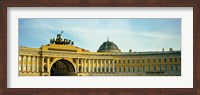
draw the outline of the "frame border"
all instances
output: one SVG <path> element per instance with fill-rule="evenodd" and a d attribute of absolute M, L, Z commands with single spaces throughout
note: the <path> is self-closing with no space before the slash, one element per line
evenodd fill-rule
<path fill-rule="evenodd" d="M 199 57 L 200 51 L 200 44 L 199 46 L 200 40 L 199 41 L 200 35 L 200 29 L 199 31 L 200 23 L 200 14 L 199 16 L 200 10 L 200 0 L 100 0 L 67 0 L 69 1 L 63 0 L 58 0 L 60 1 L 52 0 L 33 0 L 29 1 L 23 0 L 2 0 L 0 6 L 0 23 L 1 21 L 0 30 L 0 95 L 55 95 L 59 95 L 72 94 L 76 95 L 87 94 L 104 94 L 109 95 L 113 94 L 122 95 L 126 94 L 127 95 L 200 95 L 200 62 Z M 171 88 L 164 89 L 158 88 L 127 88 L 129 89 L 123 88 L 52 88 L 36 88 L 32 89 L 22 88 L 7 88 L 7 7 L 193 7 L 193 62 L 193 88 L 186 88 L 188 89 L 178 88 L 173 89 Z"/>

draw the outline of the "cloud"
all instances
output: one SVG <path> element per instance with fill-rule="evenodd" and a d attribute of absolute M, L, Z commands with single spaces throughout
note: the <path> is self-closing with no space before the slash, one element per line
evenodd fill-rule
<path fill-rule="evenodd" d="M 157 24 L 155 28 L 153 29 L 148 26 L 152 24 L 145 25 L 145 21 L 139 25 L 137 25 L 137 22 L 134 22 L 135 19 L 20 19 L 19 28 L 20 35 L 19 36 L 20 45 L 28 45 L 31 47 L 40 47 L 42 43 L 43 44 L 48 44 L 50 38 L 56 37 L 56 34 L 61 33 L 59 32 L 64 31 L 62 37 L 74 40 L 76 46 L 82 47 L 83 48 L 88 49 L 91 51 L 97 51 L 101 44 L 105 41 L 106 41 L 108 36 L 109 36 L 110 40 L 117 44 L 119 48 L 123 51 L 128 51 L 128 49 L 132 49 L 136 51 L 156 50 L 160 50 L 163 48 L 170 48 L 170 47 L 179 49 L 181 46 L 181 41 L 180 24 L 177 24 L 175 20 L 174 23 L 175 21 L 174 25 L 172 22 L 169 23 L 165 21 L 167 25 L 161 27 L 160 29 L 159 26 L 159 22 L 155 23 Z M 173 25 L 176 26 L 177 27 L 172 27 Z M 165 24 L 163 21 L 162 24 Z M 165 27 L 166 26 L 166 28 L 162 28 Z"/>

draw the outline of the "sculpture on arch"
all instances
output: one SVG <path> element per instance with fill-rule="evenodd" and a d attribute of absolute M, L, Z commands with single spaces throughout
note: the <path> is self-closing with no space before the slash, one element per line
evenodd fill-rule
<path fill-rule="evenodd" d="M 66 39 L 62 40 L 62 37 L 61 37 L 63 33 L 63 32 L 62 30 L 60 34 L 57 34 L 56 41 L 55 38 L 51 39 L 50 40 L 50 44 L 57 44 L 70 45 L 74 45 L 74 41 L 70 40 L 71 39 Z"/>

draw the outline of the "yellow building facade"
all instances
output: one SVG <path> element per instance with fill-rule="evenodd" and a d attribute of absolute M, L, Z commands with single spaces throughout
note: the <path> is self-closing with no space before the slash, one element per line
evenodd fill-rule
<path fill-rule="evenodd" d="M 162 51 L 140 52 L 133 52 L 130 49 L 129 52 L 121 52 L 117 45 L 112 42 L 108 40 L 101 45 L 97 52 L 90 52 L 90 51 L 73 45 L 69 43 L 65 44 L 61 43 L 55 43 L 51 41 L 49 45 L 42 45 L 41 48 L 37 48 L 19 47 L 19 76 L 181 76 L 181 50 L 176 51 L 171 48 L 167 51 Z"/>

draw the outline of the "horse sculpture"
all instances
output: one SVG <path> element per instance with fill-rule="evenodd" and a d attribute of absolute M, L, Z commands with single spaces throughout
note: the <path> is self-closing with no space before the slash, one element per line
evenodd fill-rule
<path fill-rule="evenodd" d="M 62 30 L 60 34 L 57 34 L 57 37 L 55 41 L 55 38 L 51 39 L 50 40 L 50 44 L 57 44 L 70 45 L 74 45 L 74 41 L 73 41 L 66 39 L 63 40 L 63 42 L 61 37 L 63 32 Z"/>

